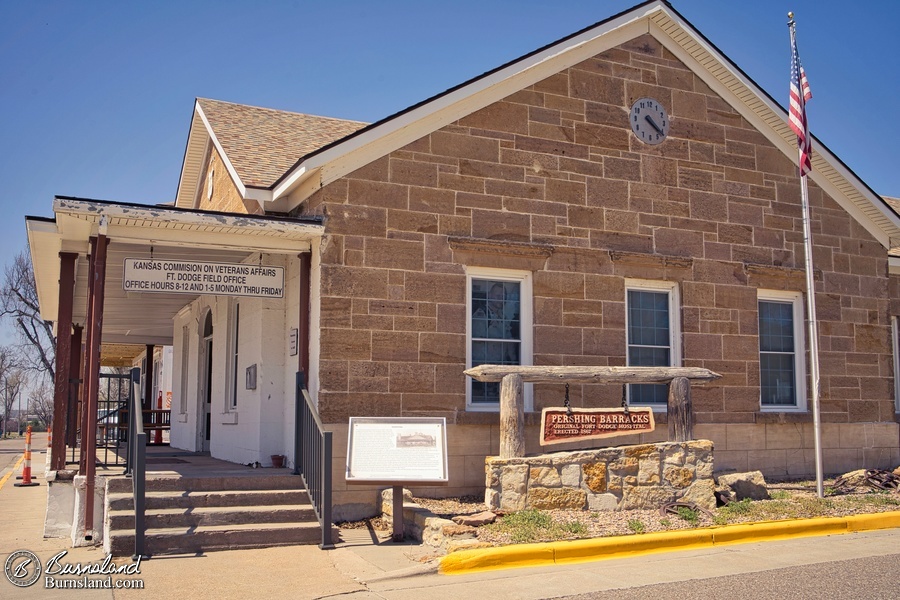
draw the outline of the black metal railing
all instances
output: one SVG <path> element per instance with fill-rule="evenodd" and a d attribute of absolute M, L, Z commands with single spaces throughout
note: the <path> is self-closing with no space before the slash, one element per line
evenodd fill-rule
<path fill-rule="evenodd" d="M 306 388 L 303 373 L 298 371 L 296 381 L 295 456 L 295 473 L 301 476 L 322 531 L 320 549 L 333 548 L 332 530 L 332 433 L 325 430 L 316 409 Z"/>
<path fill-rule="evenodd" d="M 131 559 L 136 560 L 144 556 L 144 540 L 146 528 L 145 521 L 146 465 L 147 434 L 144 429 L 143 411 L 141 409 L 138 398 L 139 394 L 131 394 L 130 400 L 128 424 L 129 428 L 126 471 L 132 477 L 135 524 L 134 553 Z M 140 378 L 139 373 L 136 378 L 139 384 Z M 131 377 L 133 382 L 136 377 Z"/>

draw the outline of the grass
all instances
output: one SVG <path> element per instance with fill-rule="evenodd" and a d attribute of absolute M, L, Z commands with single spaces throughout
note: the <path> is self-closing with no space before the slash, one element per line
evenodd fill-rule
<path fill-rule="evenodd" d="M 679 506 L 677 509 L 677 516 L 683 520 L 696 527 L 699 523 L 699 511 L 683 506 Z"/>
<path fill-rule="evenodd" d="M 498 521 L 485 527 L 492 529 L 496 532 L 508 535 L 513 543 L 526 543 L 563 540 L 586 537 L 589 533 L 587 527 L 579 521 L 555 522 L 549 514 L 536 509 L 528 509 L 507 514 Z"/>
<path fill-rule="evenodd" d="M 636 519 L 628 520 L 628 526 L 631 531 L 636 534 L 641 534 L 645 532 L 645 528 L 643 524 L 640 520 Z"/>

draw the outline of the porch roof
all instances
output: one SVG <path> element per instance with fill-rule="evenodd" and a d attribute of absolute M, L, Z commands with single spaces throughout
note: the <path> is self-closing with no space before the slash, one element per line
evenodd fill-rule
<path fill-rule="evenodd" d="M 42 319 L 56 321 L 59 307 L 60 252 L 77 253 L 73 315 L 73 323 L 84 324 L 87 312 L 89 239 L 98 234 L 101 218 L 106 217 L 108 245 L 102 341 L 105 346 L 113 344 L 139 344 L 170 345 L 172 341 L 174 316 L 198 295 L 125 292 L 122 285 L 125 258 L 150 258 L 233 263 L 243 262 L 258 254 L 296 254 L 309 251 L 313 240 L 320 238 L 325 228 L 319 218 L 297 218 L 245 215 L 64 197 L 56 197 L 53 204 L 54 218 L 26 217 L 26 225 Z"/>

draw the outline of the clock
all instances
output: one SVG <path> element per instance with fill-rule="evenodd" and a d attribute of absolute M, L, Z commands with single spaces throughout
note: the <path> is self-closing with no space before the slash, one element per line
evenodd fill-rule
<path fill-rule="evenodd" d="M 631 128 L 637 139 L 647 144 L 656 145 L 664 141 L 668 133 L 670 124 L 668 115 L 663 105 L 654 99 L 645 97 L 635 101 L 631 108 L 630 115 Z"/>

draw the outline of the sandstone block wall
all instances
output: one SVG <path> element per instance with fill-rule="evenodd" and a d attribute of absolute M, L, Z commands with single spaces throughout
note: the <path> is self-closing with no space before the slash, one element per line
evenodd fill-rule
<path fill-rule="evenodd" d="M 351 415 L 440 415 L 457 424 L 497 423 L 494 415 L 467 411 L 465 399 L 466 309 L 464 266 L 526 269 L 533 273 L 534 364 L 625 365 L 625 280 L 629 278 L 674 282 L 679 290 L 682 365 L 705 367 L 724 375 L 721 381 L 692 390 L 697 423 L 811 423 L 811 415 L 760 411 L 757 290 L 804 291 L 802 236 L 799 183 L 793 163 L 654 39 L 646 35 L 570 68 L 422 138 L 320 189 L 299 208 L 301 213 L 326 215 L 326 234 L 322 253 L 320 411 L 327 422 L 342 423 Z M 825 423 L 895 422 L 886 250 L 814 183 L 810 184 L 820 333 L 822 418 Z M 627 110 L 633 100 L 650 95 L 671 109 L 670 139 L 655 147 L 643 145 L 629 132 Z M 619 386 L 572 386 L 571 397 L 575 406 L 615 406 L 622 396 Z M 561 386 L 536 385 L 534 409 L 560 404 Z"/>
<path fill-rule="evenodd" d="M 701 440 L 683 443 L 662 443 L 547 454 L 524 458 L 502 459 L 489 456 L 485 461 L 486 485 L 486 503 L 489 507 L 509 510 L 566 508 L 571 509 L 608 510 L 653 509 L 673 501 L 693 502 L 706 509 L 715 509 L 713 470 L 713 445 L 711 441 Z"/>

